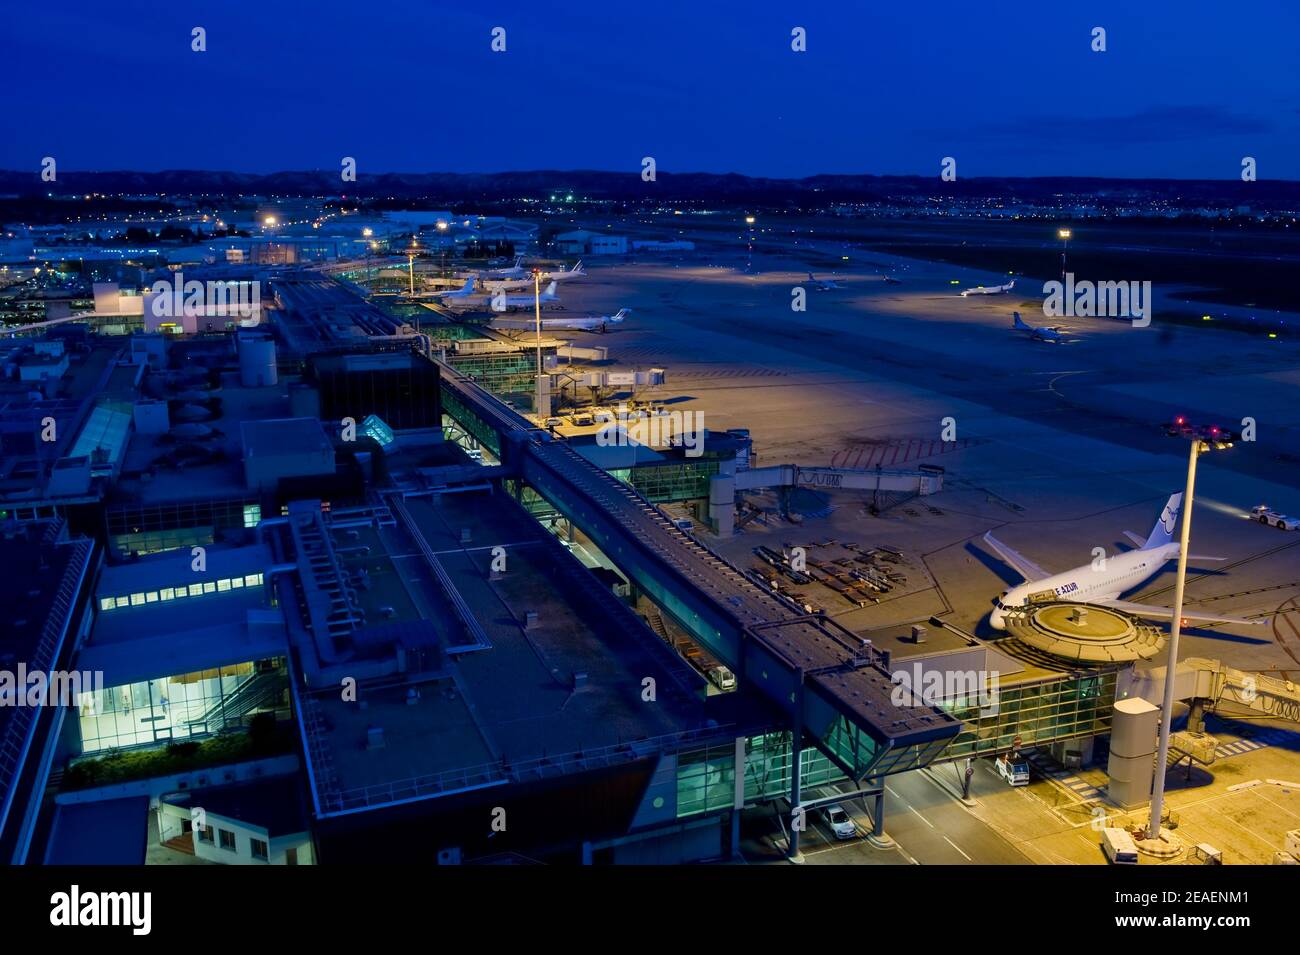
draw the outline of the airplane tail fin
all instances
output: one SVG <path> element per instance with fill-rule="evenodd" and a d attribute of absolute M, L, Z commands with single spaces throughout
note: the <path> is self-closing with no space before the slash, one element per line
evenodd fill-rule
<path fill-rule="evenodd" d="M 582 260 L 578 260 L 572 267 L 569 271 L 573 274 L 581 274 L 583 270 L 583 265 Z"/>
<path fill-rule="evenodd" d="M 1141 549 L 1151 549 L 1163 546 L 1172 542 L 1176 531 L 1183 497 L 1182 493 L 1175 493 L 1169 498 Z"/>
<path fill-rule="evenodd" d="M 1013 327 L 1018 330 L 1031 330 L 1031 327 L 1023 321 L 1019 312 L 1014 310 L 1013 315 Z"/>
<path fill-rule="evenodd" d="M 620 308 L 617 313 L 610 317 L 610 322 L 621 322 L 626 318 L 629 310 L 626 308 Z"/>
<path fill-rule="evenodd" d="M 544 296 L 548 298 L 553 298 L 556 296 L 558 287 L 556 282 L 552 280 L 544 292 Z"/>

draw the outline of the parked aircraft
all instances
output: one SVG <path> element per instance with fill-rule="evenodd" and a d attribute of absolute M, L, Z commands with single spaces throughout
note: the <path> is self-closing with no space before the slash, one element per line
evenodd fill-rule
<path fill-rule="evenodd" d="M 1053 575 L 988 533 L 984 535 L 984 542 L 1026 581 L 999 596 L 990 617 L 990 624 L 996 629 L 1005 629 L 1005 610 L 1041 601 L 1071 601 L 1098 604 L 1143 617 L 1172 619 L 1171 608 L 1129 602 L 1118 599 L 1120 595 L 1137 587 L 1160 571 L 1168 560 L 1178 558 L 1180 544 L 1173 539 L 1183 495 L 1177 492 L 1170 497 L 1147 538 L 1126 530 L 1125 535 L 1137 545 L 1137 549 L 1108 556 L 1104 560 Z M 1260 620 L 1183 611 L 1182 619 L 1189 621 L 1258 625 L 1266 621 Z M 1189 555 L 1189 559 L 1218 561 L 1224 558 Z"/>
<path fill-rule="evenodd" d="M 961 297 L 968 297 L 972 295 L 991 295 L 1008 293 L 1012 291 L 1016 282 L 1013 280 L 1004 285 L 991 287 L 978 286 L 960 291 Z"/>

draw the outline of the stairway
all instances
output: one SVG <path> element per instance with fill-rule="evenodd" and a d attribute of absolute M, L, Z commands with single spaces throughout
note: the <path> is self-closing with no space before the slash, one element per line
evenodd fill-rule
<path fill-rule="evenodd" d="M 195 852 L 192 832 L 187 832 L 162 842 L 163 846 L 181 853 L 193 856 Z"/>

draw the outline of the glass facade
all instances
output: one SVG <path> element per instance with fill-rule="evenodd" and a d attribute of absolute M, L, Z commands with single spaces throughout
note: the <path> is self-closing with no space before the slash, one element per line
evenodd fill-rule
<path fill-rule="evenodd" d="M 711 479 L 719 473 L 719 464 L 716 458 L 685 459 L 667 464 L 649 465 L 611 471 L 614 477 L 629 484 L 650 501 L 658 503 L 708 499 Z"/>
<path fill-rule="evenodd" d="M 835 721 L 822 743 L 846 763 L 873 778 L 927 765 L 937 759 L 948 760 L 1010 750 L 1017 736 L 1024 748 L 1056 740 L 1110 733 L 1117 670 L 1066 675 L 1002 689 L 995 705 L 978 706 L 974 700 L 945 701 L 941 706 L 964 724 L 955 740 L 941 740 L 922 746 L 885 750 L 842 718 Z M 734 801 L 734 744 L 727 743 L 679 753 L 677 775 L 677 816 L 681 817 L 729 809 Z M 791 784 L 791 737 L 789 732 L 775 732 L 746 739 L 745 796 L 746 803 L 788 796 Z M 847 776 L 821 751 L 810 745 L 803 748 L 801 785 L 804 791 L 849 781 Z"/>
<path fill-rule="evenodd" d="M 1026 748 L 1056 740 L 1110 733 L 1118 669 L 1064 675 L 1037 682 L 1000 688 L 996 700 L 986 700 L 983 708 L 972 700 L 943 701 L 940 706 L 963 723 L 962 730 L 943 754 L 944 759 L 967 757 L 1010 750 L 1019 736 L 1021 746 Z"/>
<path fill-rule="evenodd" d="M 241 531 L 255 527 L 261 518 L 261 506 L 259 500 L 233 499 L 219 501 L 207 500 L 145 505 L 110 506 L 106 511 L 107 531 L 112 546 L 119 555 L 145 554 L 214 543 L 218 535 L 228 531 Z"/>
<path fill-rule="evenodd" d="M 256 712 L 275 712 L 280 719 L 289 717 L 287 668 L 283 657 L 110 687 L 79 695 L 79 724 L 83 754 L 204 737 L 229 728 L 243 727 Z"/>
<path fill-rule="evenodd" d="M 734 801 L 734 743 L 724 743 L 680 753 L 678 757 L 677 790 L 677 818 L 731 808 Z M 776 732 L 748 738 L 746 742 L 745 773 L 745 801 L 749 803 L 788 795 L 791 783 L 792 755 L 790 732 Z M 801 785 L 804 791 L 846 781 L 847 777 L 821 752 L 807 746 L 801 753 Z"/>

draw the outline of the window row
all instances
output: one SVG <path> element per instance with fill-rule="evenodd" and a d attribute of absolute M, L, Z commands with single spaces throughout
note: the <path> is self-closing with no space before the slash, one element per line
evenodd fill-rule
<path fill-rule="evenodd" d="M 263 574 L 259 572 L 239 577 L 223 578 L 213 581 L 206 581 L 172 587 L 162 588 L 156 591 L 142 592 L 113 597 L 100 597 L 99 602 L 99 610 L 105 611 L 210 594 L 216 592 L 228 592 L 232 590 L 263 585 Z"/>

